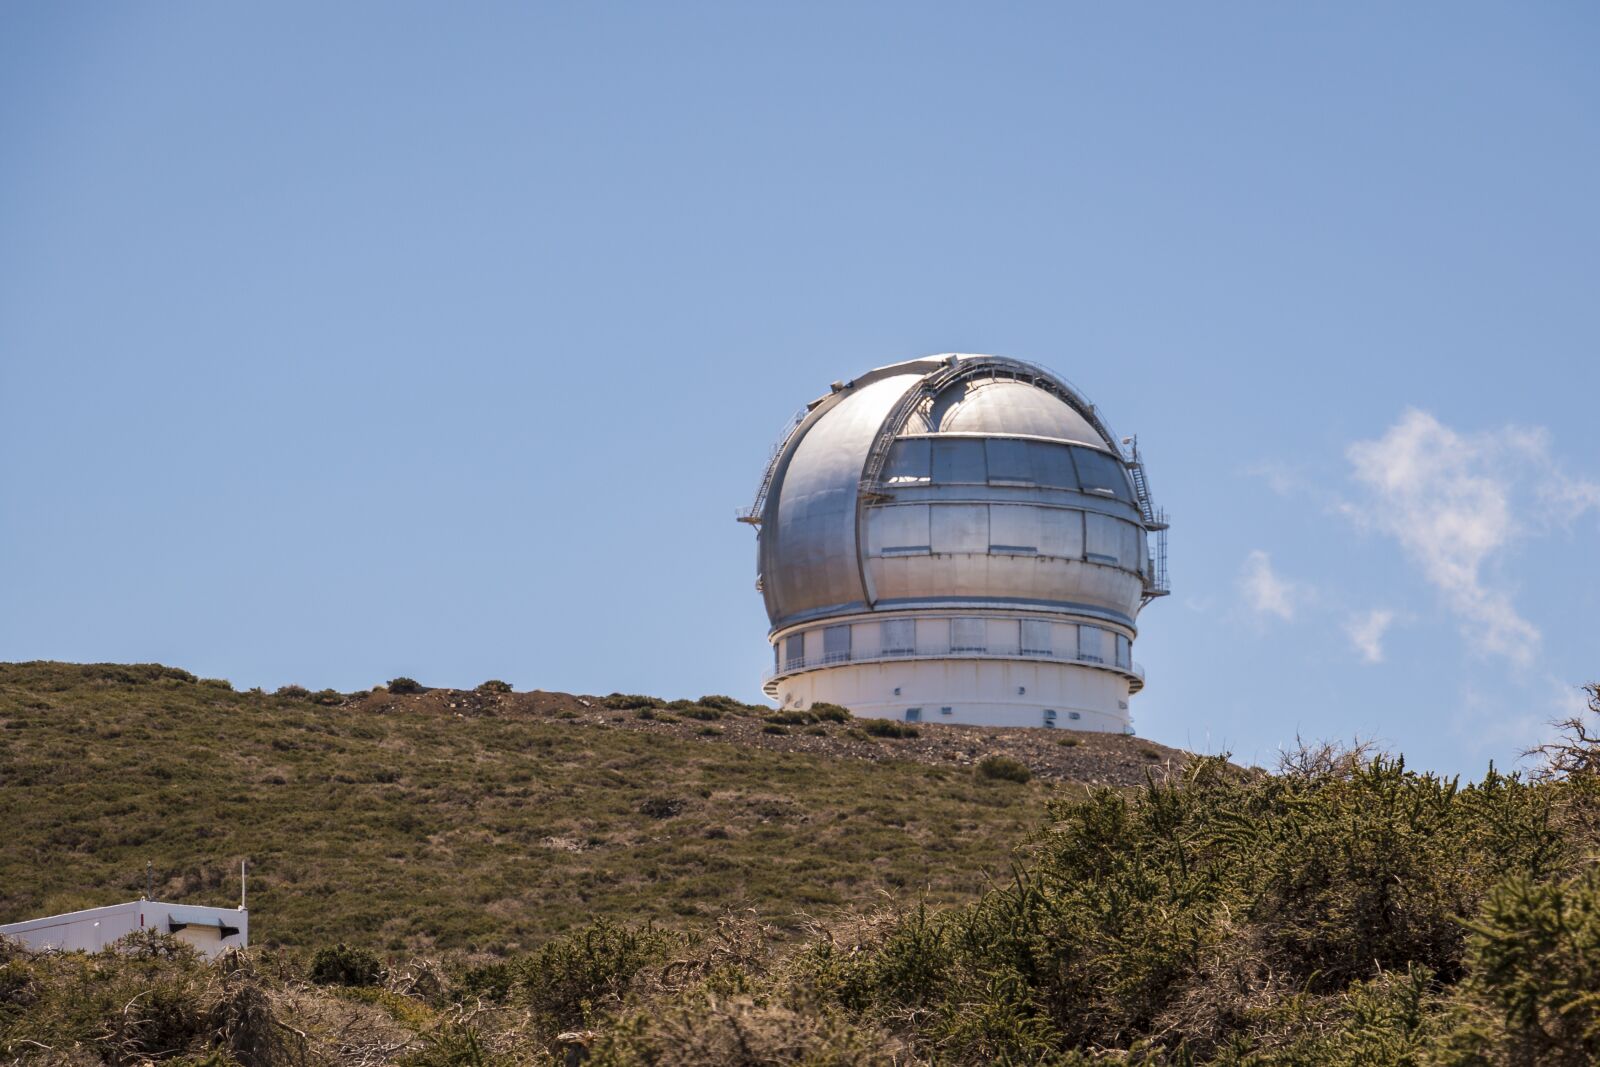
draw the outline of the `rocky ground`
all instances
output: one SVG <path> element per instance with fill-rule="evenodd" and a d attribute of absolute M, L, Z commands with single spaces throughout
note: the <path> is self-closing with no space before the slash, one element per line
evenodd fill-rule
<path fill-rule="evenodd" d="M 504 693 L 433 688 L 412 694 L 396 694 L 382 688 L 351 698 L 350 706 L 375 710 L 400 703 L 408 710 L 431 710 L 442 715 L 557 718 L 576 727 L 618 729 L 762 749 L 868 761 L 903 760 L 929 765 L 966 766 L 994 754 L 1022 761 L 1038 778 L 1092 785 L 1136 786 L 1182 769 L 1191 754 L 1134 736 L 1044 728 L 998 728 L 930 722 L 916 724 L 916 737 L 888 738 L 870 736 L 862 728 L 867 720 L 844 723 L 781 723 L 773 710 L 745 704 L 710 721 L 697 715 L 707 706 L 698 702 L 674 702 L 691 706 L 618 707 L 620 698 L 536 690 L 523 693 Z"/>

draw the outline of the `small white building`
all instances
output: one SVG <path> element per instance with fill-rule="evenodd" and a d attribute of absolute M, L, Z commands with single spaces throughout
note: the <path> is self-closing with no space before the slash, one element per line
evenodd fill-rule
<path fill-rule="evenodd" d="M 143 899 L 51 916 L 0 926 L 0 935 L 16 940 L 32 951 L 74 951 L 97 952 L 129 934 L 144 928 L 171 934 L 195 947 L 205 959 L 213 959 L 229 949 L 246 947 L 248 940 L 248 912 L 243 908 L 225 908 L 177 904 Z"/>

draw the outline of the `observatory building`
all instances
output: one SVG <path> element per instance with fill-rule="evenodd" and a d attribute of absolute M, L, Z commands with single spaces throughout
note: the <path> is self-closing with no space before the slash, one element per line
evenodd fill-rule
<path fill-rule="evenodd" d="M 764 691 L 783 706 L 803 709 L 818 701 L 842 704 L 862 716 L 1003 726 L 1048 726 L 1114 732 L 1131 731 L 1129 697 L 1143 687 L 1143 672 L 1131 659 L 1138 612 L 1166 592 L 1164 515 L 1153 507 L 1136 442 L 1115 437 L 1091 403 L 1066 382 L 1037 366 L 986 355 L 942 355 L 883 367 L 841 384 L 797 413 L 770 459 L 753 506 L 739 516 L 758 528 L 758 587 L 765 599 L 775 660 Z"/>

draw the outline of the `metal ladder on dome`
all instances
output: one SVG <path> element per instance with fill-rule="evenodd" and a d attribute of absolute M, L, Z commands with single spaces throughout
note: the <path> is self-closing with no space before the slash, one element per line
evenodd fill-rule
<path fill-rule="evenodd" d="M 759 527 L 762 523 L 766 500 L 776 475 L 776 470 L 788 444 L 811 409 L 809 405 L 799 409 L 791 418 L 771 451 L 753 503 L 749 507 L 739 510 L 736 514 L 737 521 Z"/>
<path fill-rule="evenodd" d="M 1137 501 L 1147 531 L 1154 534 L 1152 550 L 1149 555 L 1149 573 L 1146 577 L 1143 598 L 1145 604 L 1158 597 L 1171 594 L 1167 570 L 1167 546 L 1166 533 L 1169 527 L 1165 511 L 1153 507 L 1136 437 L 1125 439 L 1130 446 L 1129 452 L 1123 458 L 1135 491 Z"/>

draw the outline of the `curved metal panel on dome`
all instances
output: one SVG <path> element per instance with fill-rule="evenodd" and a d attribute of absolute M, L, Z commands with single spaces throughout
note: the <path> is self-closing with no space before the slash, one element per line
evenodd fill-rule
<path fill-rule="evenodd" d="M 1058 397 L 1031 384 L 1010 379 L 980 379 L 955 383 L 935 398 L 928 418 L 930 432 L 1023 435 L 1067 441 L 1104 449 L 1109 445 L 1082 415 Z"/>
<path fill-rule="evenodd" d="M 862 606 L 866 601 L 857 542 L 857 491 L 866 454 L 885 417 L 904 393 L 924 377 L 927 365 L 919 362 L 907 373 L 890 373 L 852 388 L 800 432 L 777 476 L 777 484 L 768 501 L 769 520 L 763 524 L 761 538 L 763 584 L 774 626 L 785 619 L 824 609 Z"/>

